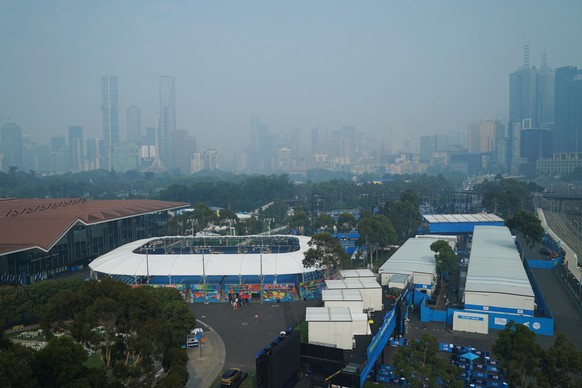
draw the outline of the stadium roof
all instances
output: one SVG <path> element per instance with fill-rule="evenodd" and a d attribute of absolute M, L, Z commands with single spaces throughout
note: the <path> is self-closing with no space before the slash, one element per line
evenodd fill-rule
<path fill-rule="evenodd" d="M 469 264 L 465 288 L 465 292 L 482 292 L 521 295 L 531 297 L 535 296 L 522 263 L 513 238 L 508 228 L 496 226 L 477 226 L 474 232 Z"/>
<path fill-rule="evenodd" d="M 379 268 L 378 273 L 399 273 L 403 274 L 422 273 L 431 274 L 435 272 L 436 262 L 435 257 L 435 253 L 430 249 L 430 245 L 436 240 L 425 238 L 410 238 Z"/>
<path fill-rule="evenodd" d="M 48 252 L 74 225 L 91 225 L 146 214 L 182 208 L 191 206 L 187 203 L 152 200 L 87 200 L 80 198 L 46 199 L 0 199 L 0 255 L 12 253 L 36 248 Z"/>
<path fill-rule="evenodd" d="M 308 242 L 311 238 L 303 236 L 285 236 L 291 238 L 296 238 L 299 242 L 299 250 L 283 253 L 262 253 L 202 254 L 192 253 L 170 254 L 146 254 L 133 252 L 150 242 L 162 239 L 185 238 L 182 236 L 176 237 L 161 237 L 139 240 L 122 246 L 99 257 L 90 263 L 89 267 L 96 272 L 112 275 L 143 276 L 235 276 L 258 275 L 280 275 L 316 272 L 316 268 L 309 267 L 305 268 L 302 263 L 305 251 L 309 249 Z M 205 239 L 210 245 L 212 239 L 227 240 L 228 236 L 217 237 L 209 236 Z M 240 239 L 245 237 L 254 238 L 262 236 L 233 236 L 232 238 Z"/>

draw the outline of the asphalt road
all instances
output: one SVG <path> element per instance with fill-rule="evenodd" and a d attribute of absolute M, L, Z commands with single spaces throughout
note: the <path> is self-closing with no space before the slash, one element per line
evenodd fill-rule
<path fill-rule="evenodd" d="M 254 302 L 234 310 L 228 303 L 190 304 L 191 309 L 203 327 L 206 340 L 203 345 L 201 358 L 199 348 L 189 349 L 190 364 L 189 368 L 190 376 L 188 387 L 209 387 L 223 369 L 232 368 L 239 368 L 244 371 L 254 372 L 256 365 L 255 358 L 257 353 L 278 337 L 281 332 L 303 320 L 305 316 L 305 307 L 320 305 L 319 299 L 305 302 L 281 303 L 264 303 Z M 254 318 L 258 314 L 258 321 Z"/>

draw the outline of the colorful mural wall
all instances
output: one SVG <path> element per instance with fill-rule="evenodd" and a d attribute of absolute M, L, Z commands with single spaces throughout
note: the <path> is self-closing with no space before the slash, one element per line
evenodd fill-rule
<path fill-rule="evenodd" d="M 313 281 L 305 282 L 300 282 L 300 296 L 302 300 L 310 300 L 316 298 L 321 297 L 322 290 L 325 286 L 325 279 L 318 279 Z"/>
<path fill-rule="evenodd" d="M 252 297 L 252 294 L 260 294 L 261 284 L 225 284 L 225 290 L 224 297 L 226 302 L 231 302 L 234 297 L 238 294 L 238 297 L 245 300 L 247 302 L 251 301 Z"/>
<path fill-rule="evenodd" d="M 275 284 L 271 283 L 263 284 L 262 299 L 265 302 L 291 302 L 295 301 L 296 294 L 295 285 L 294 283 L 279 283 Z"/>
<path fill-rule="evenodd" d="M 220 302 L 220 298 L 221 286 L 218 284 L 210 284 L 206 285 L 206 298 L 205 295 L 205 284 L 192 284 L 189 286 L 190 290 L 190 303 L 202 303 L 207 302 L 209 303 Z"/>

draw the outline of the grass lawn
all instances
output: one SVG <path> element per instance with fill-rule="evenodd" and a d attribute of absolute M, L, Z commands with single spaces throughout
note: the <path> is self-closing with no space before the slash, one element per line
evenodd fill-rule
<path fill-rule="evenodd" d="M 300 332 L 300 341 L 304 343 L 308 343 L 308 322 L 306 321 L 302 321 L 297 326 L 293 329 Z"/>
<path fill-rule="evenodd" d="M 95 368 L 100 368 L 104 365 L 103 364 L 98 354 L 96 353 L 95 353 L 88 357 L 88 358 L 85 364 L 88 366 L 86 367 Z"/>

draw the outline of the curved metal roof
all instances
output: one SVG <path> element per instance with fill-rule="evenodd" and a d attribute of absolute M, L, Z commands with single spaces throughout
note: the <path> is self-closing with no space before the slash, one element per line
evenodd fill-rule
<path fill-rule="evenodd" d="M 305 251 L 309 249 L 308 242 L 310 238 L 303 236 L 285 236 L 285 237 L 297 239 L 299 243 L 299 249 L 293 252 L 279 253 L 250 253 L 202 254 L 192 253 L 170 254 L 146 254 L 133 252 L 149 243 L 163 238 L 185 238 L 182 236 L 172 237 L 152 238 L 140 240 L 124 245 L 99 257 L 88 265 L 93 271 L 113 275 L 146 276 L 241 276 L 262 274 L 266 276 L 316 272 L 314 267 L 305 268 L 302 263 Z M 218 238 L 222 239 L 247 237 L 252 238 L 258 238 L 262 236 L 240 236 L 232 237 L 226 236 L 214 237 L 210 236 L 205 239 Z"/>
<path fill-rule="evenodd" d="M 469 264 L 466 281 L 465 292 L 484 292 L 494 294 L 509 294 L 533 297 L 534 293 L 522 263 L 512 235 L 507 227 L 493 226 L 476 226 L 474 232 Z"/>

